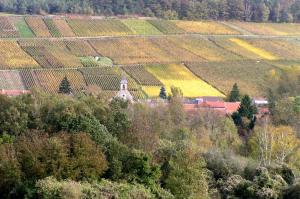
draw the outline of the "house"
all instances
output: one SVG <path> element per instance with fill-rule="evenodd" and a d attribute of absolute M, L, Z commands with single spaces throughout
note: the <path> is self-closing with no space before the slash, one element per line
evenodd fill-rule
<path fill-rule="evenodd" d="M 238 110 L 240 106 L 240 102 L 225 102 L 221 99 L 223 98 L 213 97 L 201 97 L 194 100 L 189 100 L 184 102 L 183 106 L 184 106 L 185 111 L 190 112 L 198 111 L 199 110 L 203 110 L 216 111 L 224 115 L 230 115 Z"/>
<path fill-rule="evenodd" d="M 265 116 L 270 114 L 269 106 L 268 108 L 269 103 L 267 99 L 262 97 L 258 98 L 259 97 L 254 97 L 252 100 L 252 104 L 256 106 L 257 110 L 257 118 L 261 118 Z"/>
<path fill-rule="evenodd" d="M 116 97 L 121 98 L 125 100 L 127 100 L 131 102 L 133 102 L 133 97 L 129 91 L 128 90 L 128 82 L 126 77 L 124 76 L 123 76 L 120 82 L 120 89 L 117 94 Z"/>

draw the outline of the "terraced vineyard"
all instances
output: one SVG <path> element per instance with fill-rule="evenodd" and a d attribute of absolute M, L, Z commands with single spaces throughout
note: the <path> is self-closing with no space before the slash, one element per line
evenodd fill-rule
<path fill-rule="evenodd" d="M 25 18 L 26 22 L 30 28 L 37 37 L 51 37 L 51 35 L 46 24 L 45 24 L 43 19 L 39 17 L 27 17 Z"/>
<path fill-rule="evenodd" d="M 268 78 L 275 73 L 280 73 L 280 71 L 269 64 L 264 62 L 253 61 L 247 60 L 249 61 L 243 60 L 245 61 L 234 61 L 226 62 L 218 63 L 220 62 L 198 63 L 190 63 L 186 66 L 195 74 L 203 79 L 210 84 L 219 89 L 224 93 L 227 94 L 229 93 L 233 84 L 237 83 L 241 89 L 242 92 L 246 92 L 250 95 L 255 96 L 261 96 L 264 92 L 268 86 Z"/>
<path fill-rule="evenodd" d="M 133 32 L 124 24 L 121 21 L 117 20 L 90 20 L 74 19 L 70 19 L 69 18 L 68 23 L 74 32 L 77 36 L 117 36 L 133 34 Z"/>
<path fill-rule="evenodd" d="M 195 97 L 203 95 L 216 96 L 223 96 L 228 93 L 234 83 L 238 83 L 241 90 L 255 96 L 263 95 L 270 79 L 276 78 L 284 72 L 300 73 L 300 41 L 297 36 L 299 31 L 299 24 L 261 24 L 234 22 L 190 21 L 183 21 L 148 19 L 106 19 L 94 17 L 42 16 L 0 16 L 0 23 L 0 80 L 0 89 L 17 90 L 31 89 L 37 87 L 49 93 L 57 93 L 59 84 L 64 77 L 68 78 L 74 93 L 83 92 L 99 92 L 106 96 L 114 96 L 119 89 L 122 76 L 126 76 L 129 81 L 129 91 L 137 98 L 158 97 L 161 86 L 166 86 L 169 93 L 171 85 L 181 88 L 185 97 Z M 273 37 L 277 34 L 281 37 Z"/>
<path fill-rule="evenodd" d="M 263 35 L 272 35 L 285 36 L 289 35 L 291 36 L 298 35 L 299 37 L 300 33 L 300 24 L 284 23 L 253 23 L 235 22 L 231 22 L 232 24 L 237 26 L 250 32 L 254 34 Z"/>
<path fill-rule="evenodd" d="M 237 31 L 232 29 L 229 27 L 218 22 L 208 21 L 174 21 L 175 25 L 184 30 L 185 32 L 190 33 L 210 34 L 219 35 L 237 35 L 241 33 Z"/>
<path fill-rule="evenodd" d="M 168 92 L 170 93 L 170 87 L 172 86 L 179 87 L 183 92 L 184 96 L 188 97 L 207 96 L 223 96 L 223 94 L 196 76 L 185 67 L 186 66 L 175 64 L 171 64 L 167 65 L 146 66 L 146 70 L 150 72 L 152 74 L 163 83 L 166 87 Z M 159 90 L 157 90 L 157 93 L 159 93 Z"/>
<path fill-rule="evenodd" d="M 122 21 L 134 34 L 143 35 L 158 35 L 162 34 L 156 27 L 144 20 L 132 19 L 128 19 L 126 20 L 122 20 Z"/>

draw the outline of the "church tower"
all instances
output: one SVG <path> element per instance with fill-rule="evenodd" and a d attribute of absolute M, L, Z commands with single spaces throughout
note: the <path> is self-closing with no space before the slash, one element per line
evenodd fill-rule
<path fill-rule="evenodd" d="M 123 98 L 121 99 L 127 100 L 131 102 L 133 102 L 133 98 L 129 91 L 128 90 L 128 83 L 127 79 L 125 75 L 124 74 L 120 82 L 120 88 L 119 92 L 118 92 L 116 97 Z"/>

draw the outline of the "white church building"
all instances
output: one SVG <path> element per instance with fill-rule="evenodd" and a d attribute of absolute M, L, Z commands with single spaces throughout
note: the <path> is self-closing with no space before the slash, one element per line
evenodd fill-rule
<path fill-rule="evenodd" d="M 120 83 L 120 89 L 117 94 L 116 97 L 121 98 L 125 100 L 127 100 L 131 102 L 133 102 L 133 97 L 129 91 L 128 90 L 128 82 L 126 77 L 124 76 L 123 76 Z"/>

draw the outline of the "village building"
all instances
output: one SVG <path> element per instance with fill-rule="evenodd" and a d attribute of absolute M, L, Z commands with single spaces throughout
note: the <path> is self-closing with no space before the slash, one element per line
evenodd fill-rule
<path fill-rule="evenodd" d="M 126 77 L 124 76 L 123 76 L 120 82 L 120 89 L 117 94 L 116 97 L 120 98 L 124 100 L 126 100 L 132 102 L 133 102 L 133 97 L 129 91 L 128 90 L 128 81 Z"/>

